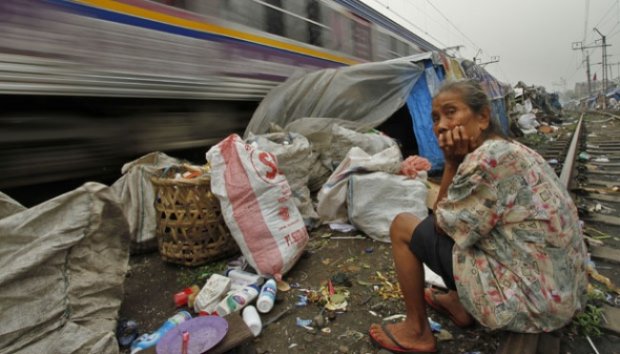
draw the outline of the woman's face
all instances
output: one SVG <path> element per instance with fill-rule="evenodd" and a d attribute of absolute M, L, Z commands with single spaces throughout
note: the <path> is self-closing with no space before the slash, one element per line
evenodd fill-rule
<path fill-rule="evenodd" d="M 486 110 L 480 113 L 474 113 L 468 105 L 462 99 L 460 92 L 454 90 L 450 91 L 445 91 L 436 96 L 433 100 L 432 105 L 432 112 L 433 130 L 438 139 L 442 134 L 462 125 L 469 138 L 474 141 L 479 141 L 481 134 L 489 125 L 489 112 Z"/>

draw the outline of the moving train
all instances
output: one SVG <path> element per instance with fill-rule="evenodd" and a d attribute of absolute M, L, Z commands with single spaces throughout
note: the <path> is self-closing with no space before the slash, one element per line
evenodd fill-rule
<path fill-rule="evenodd" d="M 3 108 L 0 119 L 0 189 L 109 173 L 120 173 L 120 164 L 150 151 L 167 151 L 208 147 L 232 132 L 242 132 L 258 102 L 272 88 L 289 77 L 319 69 L 394 58 L 439 49 L 360 1 L 352 0 L 53 0 L 1 0 L 0 8 L 0 102 Z"/>

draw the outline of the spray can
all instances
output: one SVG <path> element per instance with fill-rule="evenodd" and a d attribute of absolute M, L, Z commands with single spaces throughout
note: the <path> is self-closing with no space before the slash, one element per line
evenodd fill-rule
<path fill-rule="evenodd" d="M 214 313 L 219 316 L 224 316 L 228 314 L 239 310 L 246 306 L 258 296 L 259 290 L 258 286 L 256 284 L 252 284 L 247 286 L 240 290 L 235 291 L 224 298 L 217 306 Z"/>
<path fill-rule="evenodd" d="M 148 348 L 156 345 L 157 343 L 166 333 L 179 324 L 188 320 L 192 318 L 191 314 L 186 311 L 181 311 L 166 320 L 162 326 L 154 332 L 150 334 L 145 334 L 141 336 L 132 342 L 131 347 L 131 354 L 133 354 Z"/>
<path fill-rule="evenodd" d="M 251 284 L 261 285 L 264 280 L 260 275 L 252 273 L 237 269 L 230 269 L 226 271 L 226 276 L 231 279 L 231 284 L 230 286 L 231 290 L 239 290 Z"/>
<path fill-rule="evenodd" d="M 257 307 L 259 312 L 264 313 L 268 313 L 273 308 L 276 296 L 277 288 L 276 283 L 274 279 L 269 279 L 262 287 L 257 302 Z"/>

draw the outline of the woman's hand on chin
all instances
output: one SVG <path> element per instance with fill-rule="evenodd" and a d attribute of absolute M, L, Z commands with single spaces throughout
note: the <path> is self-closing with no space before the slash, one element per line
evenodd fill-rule
<path fill-rule="evenodd" d="M 475 150 L 478 146 L 477 142 L 470 138 L 463 126 L 457 126 L 450 130 L 446 130 L 445 132 L 439 133 L 438 138 L 439 145 L 444 154 L 445 161 L 447 165 L 459 165 L 467 154 Z"/>

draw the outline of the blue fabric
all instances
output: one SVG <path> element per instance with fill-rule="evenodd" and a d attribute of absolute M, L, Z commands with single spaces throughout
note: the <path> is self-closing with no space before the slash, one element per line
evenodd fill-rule
<path fill-rule="evenodd" d="M 505 104 L 503 99 L 496 99 L 491 101 L 492 118 L 498 121 L 501 128 L 504 134 L 509 135 L 509 128 L 508 117 L 507 117 Z"/>
<path fill-rule="evenodd" d="M 431 172 L 441 171 L 444 166 L 444 160 L 443 153 L 439 147 L 437 139 L 433 132 L 431 115 L 432 107 L 432 98 L 427 85 L 426 75 L 421 75 L 413 87 L 407 99 L 407 105 L 412 119 L 414 134 L 417 142 L 419 155 L 429 160 L 432 165 Z"/>

